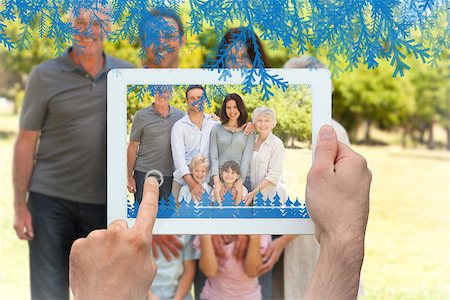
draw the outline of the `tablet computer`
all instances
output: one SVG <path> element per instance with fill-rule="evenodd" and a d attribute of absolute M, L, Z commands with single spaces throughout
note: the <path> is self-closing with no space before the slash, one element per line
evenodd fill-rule
<path fill-rule="evenodd" d="M 223 79 L 223 72 L 200 69 L 113 69 L 108 73 L 107 86 L 107 224 L 117 219 L 124 219 L 132 227 L 140 204 L 127 189 L 127 146 L 130 139 L 130 132 L 136 111 L 148 109 L 159 89 L 170 90 L 169 104 L 187 112 L 186 91 L 192 85 L 203 86 L 202 102 L 204 115 L 218 114 L 225 97 L 230 94 L 238 94 L 246 106 L 250 121 L 257 107 L 265 107 L 264 114 L 277 123 L 271 131 L 271 143 L 266 139 L 258 141 L 258 129 L 265 138 L 264 125 L 256 125 L 255 148 L 251 153 L 245 185 L 249 193 L 265 177 L 276 190 L 275 194 L 265 194 L 264 189 L 257 192 L 250 203 L 236 202 L 229 191 L 222 195 L 222 199 L 216 201 L 213 192 L 205 193 L 202 198 L 189 201 L 171 196 L 160 200 L 158 214 L 154 228 L 154 234 L 314 234 L 314 227 L 307 210 L 304 199 L 307 173 L 312 162 L 318 130 L 321 126 L 331 122 L 331 75 L 327 69 L 267 69 L 267 74 L 278 75 L 279 85 L 270 82 L 266 85 L 260 76 L 254 76 L 252 88 L 246 87 L 243 82 L 247 75 L 246 70 L 226 70 L 227 78 Z M 187 169 L 193 156 L 184 147 L 194 147 L 186 137 L 166 144 L 181 143 L 175 147 L 185 149 Z M 165 151 L 160 147 L 143 143 L 138 147 L 146 147 L 146 152 L 159 151 L 170 153 L 174 151 L 169 145 Z M 203 146 L 210 143 L 209 130 L 202 137 Z M 210 160 L 211 156 L 207 147 L 206 153 L 199 153 Z M 273 166 L 278 166 L 275 172 L 279 175 L 270 175 Z M 276 152 L 272 151 L 275 143 L 280 149 Z M 173 169 L 181 169 L 178 162 Z M 151 170 L 155 176 L 159 170 Z M 206 183 L 212 183 L 209 176 Z M 183 117 L 188 122 L 189 115 Z M 166 134 L 165 139 L 172 138 Z"/>

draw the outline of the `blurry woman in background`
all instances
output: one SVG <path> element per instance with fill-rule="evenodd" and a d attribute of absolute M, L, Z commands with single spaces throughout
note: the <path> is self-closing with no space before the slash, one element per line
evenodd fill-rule
<path fill-rule="evenodd" d="M 243 27 L 239 27 L 237 28 L 232 28 L 227 31 L 220 42 L 216 56 L 216 61 L 219 61 L 219 68 L 251 68 L 256 56 L 254 40 L 259 51 L 264 68 L 271 68 L 271 66 L 261 42 L 259 38 L 254 32 Z M 241 41 L 235 42 L 236 38 L 241 35 L 245 35 L 245 43 Z M 226 59 L 221 60 L 221 58 L 225 52 L 229 52 L 226 55 Z"/>

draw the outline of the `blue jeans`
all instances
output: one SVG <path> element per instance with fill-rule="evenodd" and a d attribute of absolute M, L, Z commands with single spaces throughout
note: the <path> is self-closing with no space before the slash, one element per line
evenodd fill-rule
<path fill-rule="evenodd" d="M 32 222 L 34 233 L 34 237 L 29 243 L 30 276 L 31 286 L 31 295 L 32 299 L 69 299 L 69 255 L 72 243 L 77 239 L 81 237 L 86 237 L 92 230 L 100 228 L 106 228 L 106 216 L 105 205 L 98 205 L 81 203 L 75 202 L 38 193 L 29 192 L 28 205 L 32 218 Z"/>
<path fill-rule="evenodd" d="M 138 171 L 134 171 L 134 176 L 136 187 L 136 192 L 134 196 L 136 201 L 140 204 L 142 200 L 143 190 L 145 179 L 145 177 L 146 173 Z M 159 199 L 163 198 L 166 200 L 168 199 L 171 193 L 172 187 L 173 177 L 165 176 L 164 177 L 164 181 L 162 185 L 160 186 L 159 190 L 160 194 Z"/>

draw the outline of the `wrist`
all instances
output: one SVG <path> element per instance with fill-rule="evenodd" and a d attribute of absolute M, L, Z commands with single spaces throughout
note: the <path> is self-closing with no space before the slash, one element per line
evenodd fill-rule
<path fill-rule="evenodd" d="M 24 209 L 28 209 L 27 204 L 25 200 L 18 200 L 13 202 L 15 203 L 13 204 L 15 211 L 19 211 Z"/>
<path fill-rule="evenodd" d="M 349 235 L 330 235 L 326 233 L 322 233 L 319 240 L 320 246 L 324 253 L 333 253 L 338 254 L 339 259 L 344 265 L 357 267 L 360 268 L 362 264 L 364 256 L 364 234 L 360 235 L 355 234 Z"/>

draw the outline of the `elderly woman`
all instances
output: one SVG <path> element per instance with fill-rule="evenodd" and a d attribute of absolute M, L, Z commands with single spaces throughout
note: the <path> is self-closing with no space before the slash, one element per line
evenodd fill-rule
<path fill-rule="evenodd" d="M 264 199 L 268 198 L 272 200 L 277 193 L 282 203 L 286 201 L 287 196 L 282 177 L 284 154 L 284 145 L 280 138 L 274 135 L 272 131 L 276 124 L 276 117 L 274 112 L 270 109 L 263 106 L 254 110 L 252 119 L 258 134 L 250 164 L 250 178 L 252 191 L 245 197 L 246 204 L 250 204 L 259 192 L 263 195 Z"/>
<path fill-rule="evenodd" d="M 247 123 L 248 114 L 242 98 L 237 93 L 233 93 L 227 95 L 224 99 L 219 115 L 221 120 L 221 124 L 215 126 L 211 132 L 210 146 L 211 168 L 211 173 L 214 183 L 214 192 L 216 200 L 221 201 L 225 191 L 219 177 L 220 168 L 225 161 L 235 161 L 240 165 L 241 175 L 232 193 L 236 201 L 240 202 L 242 199 L 243 184 L 247 176 L 255 140 L 255 135 L 246 133 L 244 128 Z"/>

